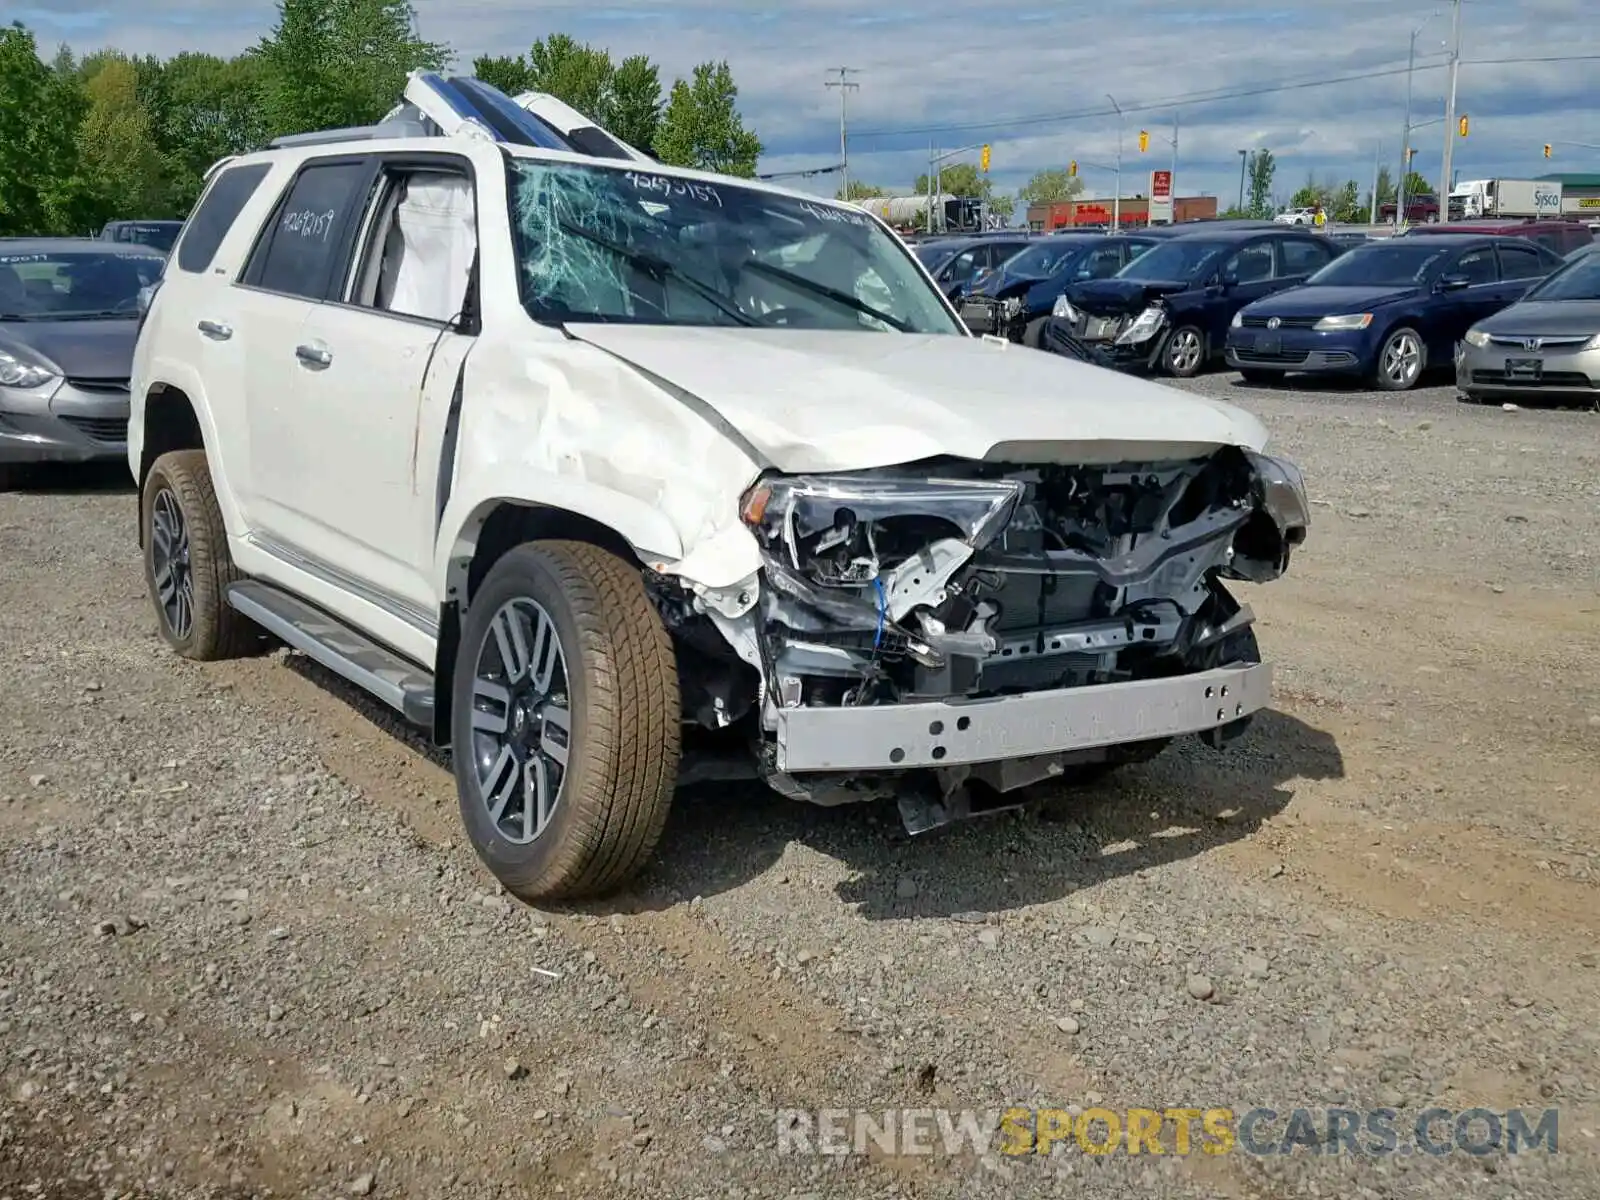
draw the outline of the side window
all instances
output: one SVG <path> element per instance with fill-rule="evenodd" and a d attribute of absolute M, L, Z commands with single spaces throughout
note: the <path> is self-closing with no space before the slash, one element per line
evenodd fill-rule
<path fill-rule="evenodd" d="M 1318 270 L 1329 262 L 1333 256 L 1331 248 L 1309 240 L 1282 241 L 1279 246 L 1280 269 L 1278 276 L 1288 278 L 1306 276 Z"/>
<path fill-rule="evenodd" d="M 216 252 L 241 210 L 253 195 L 270 169 L 270 163 L 256 163 L 226 168 L 220 172 L 186 223 L 177 248 L 177 264 L 180 269 L 193 273 L 203 272 L 209 267 Z"/>
<path fill-rule="evenodd" d="M 941 273 L 940 278 L 942 282 L 949 283 L 964 282 L 973 276 L 978 266 L 979 250 L 968 250 L 956 257 Z"/>
<path fill-rule="evenodd" d="M 319 301 L 326 297 L 332 274 L 365 210 L 365 196 L 356 194 L 371 172 L 370 159 L 343 160 L 304 166 L 275 212 L 254 251 L 243 280 L 262 289 Z"/>
<path fill-rule="evenodd" d="M 1501 278 L 1505 280 L 1515 280 L 1542 276 L 1550 270 L 1545 258 L 1536 248 L 1511 245 L 1502 245 L 1498 247 L 1501 270 Z"/>
<path fill-rule="evenodd" d="M 987 249 L 984 261 L 984 265 L 994 268 L 1000 267 L 1023 248 L 1022 244 L 1004 243 L 990 245 Z"/>
<path fill-rule="evenodd" d="M 1268 280 L 1273 276 L 1273 251 L 1270 243 L 1258 243 L 1243 248 L 1235 253 L 1224 266 L 1222 274 L 1235 276 L 1241 285 Z"/>
<path fill-rule="evenodd" d="M 1123 265 L 1121 248 L 1118 244 L 1096 248 L 1086 256 L 1077 273 L 1080 279 L 1095 279 L 1111 277 Z"/>
<path fill-rule="evenodd" d="M 1479 250 L 1469 251 L 1461 256 L 1450 273 L 1464 275 L 1472 286 L 1497 282 L 1496 269 L 1492 248 L 1485 247 Z"/>
<path fill-rule="evenodd" d="M 471 177 L 442 165 L 440 169 L 405 168 L 385 171 L 366 225 L 364 243 L 345 298 L 357 306 L 443 323 L 464 312 L 468 284 L 476 252 L 475 195 Z"/>

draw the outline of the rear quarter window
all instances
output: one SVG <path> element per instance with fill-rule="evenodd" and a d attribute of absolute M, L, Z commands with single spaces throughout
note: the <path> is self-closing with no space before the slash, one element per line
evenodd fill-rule
<path fill-rule="evenodd" d="M 201 273 L 209 267 L 217 251 L 240 212 L 253 195 L 270 168 L 268 163 L 254 163 L 225 168 L 213 182 L 183 228 L 177 247 L 177 264 L 180 269 L 192 273 Z"/>

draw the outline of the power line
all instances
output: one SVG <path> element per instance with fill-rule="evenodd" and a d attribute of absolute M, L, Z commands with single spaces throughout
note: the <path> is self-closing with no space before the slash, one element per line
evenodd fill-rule
<path fill-rule="evenodd" d="M 1283 82 L 1244 89 L 1222 90 L 1215 89 L 1165 97 L 1141 103 L 1122 105 L 1122 113 L 1144 112 L 1270 95 L 1403 75 L 1412 69 L 1406 65 L 1315 79 Z M 971 122 L 863 130 L 857 133 L 857 138 L 878 138 L 982 131 L 1040 125 L 1063 124 L 1114 116 L 1114 109 L 1097 108 Z M 1457 61 L 1464 66 L 1525 64 L 1600 61 L 1600 54 L 1523 56 Z M 1414 68 L 1419 71 L 1443 69 L 1449 63 L 1419 64 Z"/>

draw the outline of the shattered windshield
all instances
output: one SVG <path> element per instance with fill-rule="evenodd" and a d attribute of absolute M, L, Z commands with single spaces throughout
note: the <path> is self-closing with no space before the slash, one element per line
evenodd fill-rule
<path fill-rule="evenodd" d="M 901 244 L 863 212 L 721 182 L 709 183 L 629 168 L 518 159 L 510 167 L 513 230 L 523 304 L 540 321 L 752 326 L 963 334 L 964 329 L 919 272 Z"/>

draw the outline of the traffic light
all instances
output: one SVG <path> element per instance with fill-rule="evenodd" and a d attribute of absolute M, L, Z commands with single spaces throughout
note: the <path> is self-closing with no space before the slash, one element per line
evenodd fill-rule
<path fill-rule="evenodd" d="M 1550 158 L 1552 154 L 1552 148 L 1551 144 L 1547 143 L 1543 147 L 1543 154 L 1546 159 Z"/>
<path fill-rule="evenodd" d="M 1150 136 L 1148 130 L 1141 130 L 1139 134 L 1138 145 L 1141 153 L 1148 151 Z"/>
<path fill-rule="evenodd" d="M 1459 136 L 1463 137 L 1467 137 L 1469 132 L 1469 119 L 1467 115 L 1462 115 L 1459 120 Z"/>
<path fill-rule="evenodd" d="M 1076 178 L 1078 173 L 1078 165 L 1075 159 L 1069 162 L 1068 172 L 1069 177 Z M 1547 145 L 1546 150 L 1547 158 L 1549 149 Z"/>
<path fill-rule="evenodd" d="M 980 160 L 981 170 L 984 172 L 988 172 L 990 168 L 990 145 L 984 144 L 981 150 Z"/>

